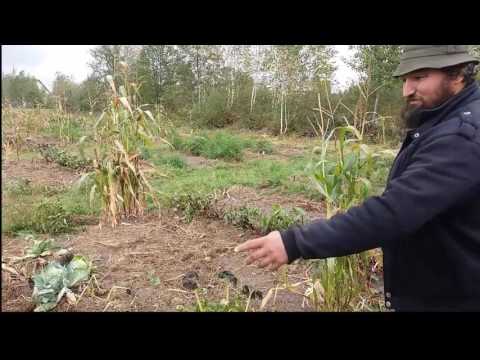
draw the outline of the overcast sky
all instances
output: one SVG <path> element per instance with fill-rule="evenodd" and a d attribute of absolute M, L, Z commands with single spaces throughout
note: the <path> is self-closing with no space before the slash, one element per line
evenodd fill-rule
<path fill-rule="evenodd" d="M 73 77 L 73 80 L 78 83 L 85 79 L 90 71 L 87 63 L 91 61 L 90 50 L 97 45 L 6 45 L 2 47 L 2 73 L 10 73 L 14 67 L 17 72 L 22 70 L 40 80 L 50 89 L 56 72 L 60 72 Z M 341 87 L 344 87 L 356 79 L 355 75 L 342 60 L 342 57 L 348 57 L 351 53 L 348 49 L 348 45 L 337 45 L 338 54 L 336 60 L 338 68 L 335 74 L 335 79 Z"/>

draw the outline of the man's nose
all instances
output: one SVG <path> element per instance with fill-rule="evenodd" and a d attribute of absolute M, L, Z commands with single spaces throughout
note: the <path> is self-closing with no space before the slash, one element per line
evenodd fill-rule
<path fill-rule="evenodd" d="M 415 92 L 415 87 L 413 83 L 408 79 L 406 79 L 403 84 L 403 97 L 408 97 L 414 94 Z"/>

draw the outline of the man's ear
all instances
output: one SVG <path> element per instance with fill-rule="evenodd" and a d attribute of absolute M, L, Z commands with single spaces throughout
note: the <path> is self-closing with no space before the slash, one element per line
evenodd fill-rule
<path fill-rule="evenodd" d="M 453 84 L 457 86 L 460 85 L 462 85 L 464 83 L 465 77 L 461 72 L 457 77 L 453 79 Z"/>

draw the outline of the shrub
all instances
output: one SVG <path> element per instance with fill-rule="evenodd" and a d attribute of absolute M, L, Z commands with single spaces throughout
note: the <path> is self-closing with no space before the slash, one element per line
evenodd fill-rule
<path fill-rule="evenodd" d="M 187 167 L 187 165 L 183 158 L 179 156 L 174 154 L 175 155 L 171 155 L 165 156 L 160 159 L 160 163 L 165 164 L 171 167 L 179 169 L 183 169 Z"/>
<path fill-rule="evenodd" d="M 221 158 L 232 160 L 241 160 L 243 147 L 241 140 L 236 137 L 229 134 L 223 132 L 219 132 L 214 135 L 211 139 L 204 144 L 201 154 L 208 158 L 214 159 Z"/>
<path fill-rule="evenodd" d="M 91 162 L 90 160 L 85 160 L 81 159 L 75 155 L 69 154 L 65 151 L 51 145 L 41 145 L 39 149 L 42 156 L 46 161 L 50 162 L 54 162 L 62 166 L 74 169 L 86 168 L 86 167 L 90 166 Z"/>
<path fill-rule="evenodd" d="M 214 197 L 211 193 L 206 195 L 201 193 L 191 193 L 187 194 L 175 194 L 168 199 L 169 206 L 183 212 L 186 222 L 191 222 L 194 216 L 199 215 L 205 215 L 209 217 L 218 217 L 217 213 L 216 213 L 213 208 Z"/>
<path fill-rule="evenodd" d="M 227 101 L 226 95 L 224 92 L 217 90 L 212 90 L 203 102 L 195 105 L 192 110 L 192 118 L 196 124 L 197 124 L 201 127 L 214 128 L 222 128 L 233 123 L 238 120 L 238 116 L 232 112 L 228 111 L 226 107 Z"/>
<path fill-rule="evenodd" d="M 196 135 L 186 139 L 183 143 L 183 149 L 188 151 L 192 154 L 198 156 L 203 156 L 212 159 L 216 159 L 221 158 L 229 160 L 241 160 L 242 156 L 242 151 L 245 145 L 239 138 L 224 132 L 219 132 L 211 136 L 204 134 Z"/>

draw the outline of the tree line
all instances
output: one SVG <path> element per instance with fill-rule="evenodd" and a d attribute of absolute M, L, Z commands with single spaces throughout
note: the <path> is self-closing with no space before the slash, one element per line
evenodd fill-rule
<path fill-rule="evenodd" d="M 335 60 L 336 48 L 329 45 L 102 45 L 91 50 L 90 74 L 86 80 L 78 84 L 65 74 L 57 73 L 50 89 L 33 77 L 23 72 L 2 74 L 2 104 L 7 102 L 15 106 L 57 108 L 70 112 L 87 111 L 92 113 L 101 111 L 105 103 L 106 75 L 112 75 L 116 83 L 121 84 L 125 79 L 134 85 L 138 102 L 166 112 L 172 119 L 192 126 L 211 127 L 237 126 L 252 129 L 267 129 L 276 134 L 297 133 L 305 135 L 322 135 L 338 123 L 350 122 L 368 136 L 386 139 L 398 133 L 397 119 L 402 102 L 400 81 L 390 76 L 399 62 L 400 47 L 396 45 L 352 45 L 353 55 L 348 64 L 358 75 L 359 80 L 341 91 L 334 91 L 333 75 L 336 68 Z M 478 54 L 480 50 L 480 45 L 471 45 L 472 52 Z"/>

